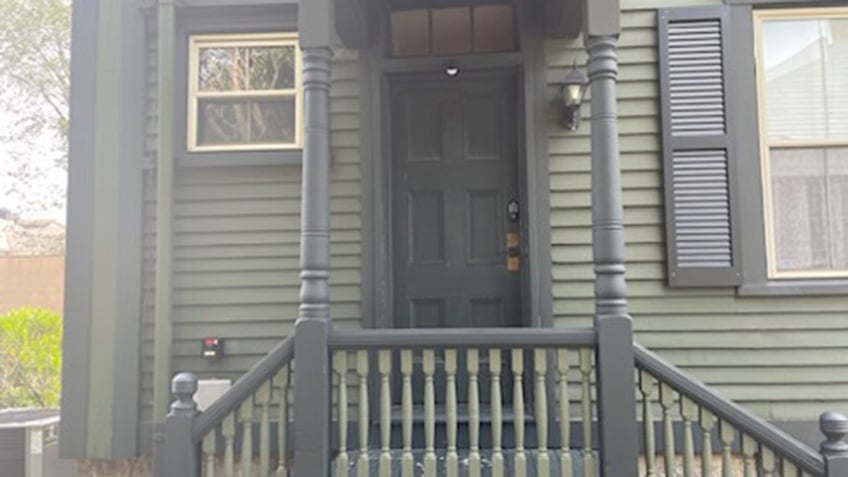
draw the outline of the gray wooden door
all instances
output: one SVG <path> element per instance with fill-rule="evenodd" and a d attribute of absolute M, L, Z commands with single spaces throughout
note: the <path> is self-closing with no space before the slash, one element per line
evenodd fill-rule
<path fill-rule="evenodd" d="M 507 234 L 520 234 L 520 218 L 508 213 L 509 204 L 515 200 L 520 210 L 515 112 L 515 82 L 510 79 L 456 79 L 399 84 L 393 89 L 392 140 L 392 230 L 394 303 L 393 326 L 398 327 L 496 327 L 521 325 L 521 273 L 507 268 Z"/>

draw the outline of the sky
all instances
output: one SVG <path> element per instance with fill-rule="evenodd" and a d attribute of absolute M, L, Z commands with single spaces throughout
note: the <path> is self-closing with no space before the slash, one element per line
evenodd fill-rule
<path fill-rule="evenodd" d="M 65 223 L 65 213 L 64 198 L 67 180 L 67 171 L 55 165 L 55 161 L 60 152 L 56 150 L 56 140 L 48 134 L 32 139 L 31 144 L 0 141 L 0 208 L 10 209 L 28 219 L 50 219 Z M 28 184 L 24 184 L 12 177 L 22 166 L 16 162 L 20 160 L 27 161 L 26 167 L 32 177 Z M 7 131 L 15 121 L 15 117 L 7 112 L 0 111 L 0 131 Z M 50 204 L 58 200 L 63 203 L 56 206 Z"/>

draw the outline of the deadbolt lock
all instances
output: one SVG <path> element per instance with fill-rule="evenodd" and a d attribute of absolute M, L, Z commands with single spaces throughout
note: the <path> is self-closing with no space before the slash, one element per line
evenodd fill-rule
<path fill-rule="evenodd" d="M 520 243 L 519 234 L 515 232 L 509 232 L 507 235 L 506 245 L 507 265 L 507 270 L 511 272 L 516 272 L 520 270 Z"/>

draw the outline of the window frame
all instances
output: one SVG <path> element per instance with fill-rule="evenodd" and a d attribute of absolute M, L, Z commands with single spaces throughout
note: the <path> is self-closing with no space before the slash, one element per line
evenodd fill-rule
<path fill-rule="evenodd" d="M 793 149 L 821 149 L 831 147 L 848 147 L 848 139 L 813 139 L 769 140 L 767 126 L 765 76 L 762 62 L 764 57 L 763 24 L 770 20 L 782 20 L 848 18 L 848 7 L 801 7 L 803 8 L 759 9 L 752 11 L 753 26 L 754 54 L 757 107 L 757 128 L 759 135 L 759 157 L 764 242 L 765 250 L 766 279 L 775 281 L 816 279 L 820 280 L 837 279 L 848 279 L 848 270 L 813 269 L 781 271 L 777 266 L 777 250 L 775 226 L 775 212 L 771 183 L 771 173 L 770 148 Z"/>
<path fill-rule="evenodd" d="M 469 3 L 449 3 L 431 5 L 415 3 L 409 4 L 399 4 L 388 10 L 385 17 L 386 27 L 384 43 L 384 57 L 390 60 L 410 60 L 426 58 L 458 58 L 474 56 L 513 54 L 520 52 L 521 48 L 520 24 L 516 4 L 510 1 L 501 0 L 490 3 L 473 1 Z M 476 49 L 475 40 L 475 10 L 481 7 L 510 7 L 512 17 L 512 45 L 511 49 L 489 51 Z M 437 11 L 442 11 L 451 9 L 467 9 L 469 13 L 469 51 L 459 53 L 433 52 L 434 32 L 433 14 Z M 393 20 L 396 13 L 426 11 L 427 30 L 426 53 L 401 55 L 394 52 L 393 39 Z"/>
<path fill-rule="evenodd" d="M 297 32 L 281 31 L 258 33 L 201 33 L 188 35 L 188 49 L 186 102 L 186 149 L 188 153 L 287 151 L 301 150 L 303 146 L 303 105 L 302 62 L 299 44 L 299 36 Z M 197 135 L 199 121 L 198 102 L 204 98 L 251 98 L 255 99 L 292 97 L 294 101 L 294 143 L 275 143 L 212 145 L 199 145 Z M 201 48 L 216 47 L 230 48 L 237 47 L 254 47 L 257 46 L 265 47 L 272 46 L 293 47 L 295 51 L 294 80 L 294 88 L 279 90 L 267 90 L 228 92 L 201 92 L 198 87 L 199 75 L 199 53 Z"/>

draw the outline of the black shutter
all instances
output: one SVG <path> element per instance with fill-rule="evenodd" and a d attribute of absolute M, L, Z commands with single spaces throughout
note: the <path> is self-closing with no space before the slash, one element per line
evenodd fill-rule
<path fill-rule="evenodd" d="M 733 286 L 742 283 L 737 235 L 733 164 L 734 119 L 728 113 L 735 87 L 729 79 L 730 35 L 729 8 L 724 6 L 709 7 L 661 9 L 658 16 L 661 110 L 662 114 L 668 273 L 670 286 L 686 287 Z"/>

